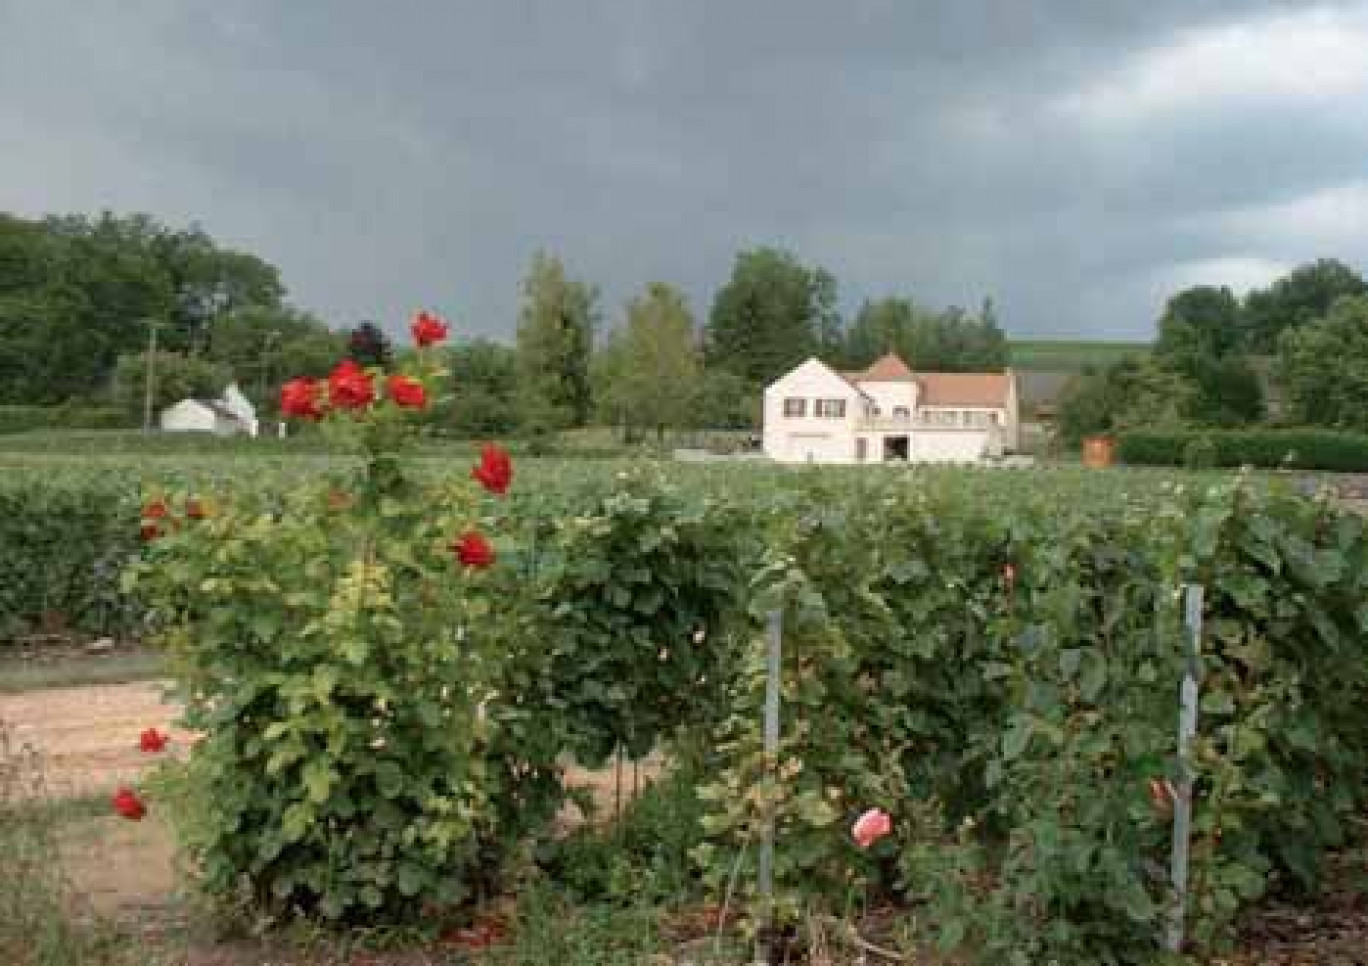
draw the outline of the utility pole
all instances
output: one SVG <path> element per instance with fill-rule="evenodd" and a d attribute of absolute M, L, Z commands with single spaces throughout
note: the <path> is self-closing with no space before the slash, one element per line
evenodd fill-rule
<path fill-rule="evenodd" d="M 148 436 L 152 430 L 152 421 L 155 371 L 154 366 L 157 347 L 157 338 L 158 322 L 154 319 L 145 320 L 149 327 L 149 341 L 146 364 L 144 406 L 143 433 Z"/>
<path fill-rule="evenodd" d="M 261 367 L 259 395 L 261 400 L 266 401 L 269 379 L 270 356 L 274 343 L 279 339 L 280 331 L 273 330 L 266 333 L 264 343 Z"/>

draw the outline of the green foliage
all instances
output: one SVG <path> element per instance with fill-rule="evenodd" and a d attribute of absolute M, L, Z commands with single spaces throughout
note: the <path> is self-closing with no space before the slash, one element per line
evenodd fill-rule
<path fill-rule="evenodd" d="M 218 399 L 233 377 L 229 368 L 200 357 L 193 357 L 158 350 L 153 360 L 153 420 L 166 407 L 187 398 Z M 148 366 L 147 353 L 120 356 L 115 367 L 111 389 L 112 401 L 132 420 L 141 420 L 144 413 Z"/>
<path fill-rule="evenodd" d="M 488 782 L 480 751 L 490 731 L 478 711 L 497 677 L 496 639 L 487 629 L 492 607 L 480 576 L 459 573 L 445 544 L 478 521 L 478 507 L 461 486 L 423 489 L 409 502 L 362 490 L 352 511 L 337 511 L 327 483 L 316 483 L 267 503 L 239 498 L 214 502 L 210 517 L 156 541 L 136 575 L 136 589 L 160 624 L 160 639 L 170 648 L 187 699 L 186 724 L 207 734 L 194 750 L 204 837 L 191 843 L 207 892 L 232 899 L 245 882 L 254 902 L 265 908 L 341 921 L 401 920 L 416 914 L 418 898 L 447 903 L 467 898 L 481 860 L 477 839 L 490 814 Z"/>
<path fill-rule="evenodd" d="M 1215 443 L 1207 436 L 1201 435 L 1190 439 L 1183 448 L 1183 464 L 1185 468 L 1195 471 L 1210 470 L 1216 466 L 1217 454 Z"/>
<path fill-rule="evenodd" d="M 323 377 L 345 355 L 346 339 L 311 316 L 286 306 L 250 305 L 217 316 L 208 325 L 206 358 L 225 367 L 259 407 L 274 408 L 278 387 L 288 376 Z"/>
<path fill-rule="evenodd" d="M 596 966 L 639 966 L 667 953 L 671 945 L 662 934 L 660 908 L 643 900 L 624 909 L 619 904 L 581 906 L 546 885 L 533 885 L 520 897 L 510 943 L 491 948 L 478 962 L 490 966 L 545 966 L 549 964 L 592 964 Z M 733 957 L 718 962 L 736 962 Z"/>
<path fill-rule="evenodd" d="M 539 773 L 499 736 L 509 713 L 498 707 L 510 648 L 498 603 L 510 598 L 498 575 L 455 557 L 453 542 L 484 529 L 485 503 L 471 480 L 419 481 L 406 472 L 400 454 L 411 433 L 410 413 L 389 401 L 329 417 L 324 431 L 364 457 L 350 474 L 308 480 L 283 492 L 150 494 L 142 527 L 154 527 L 144 557 L 127 573 L 127 585 L 146 606 L 157 637 L 170 651 L 185 703 L 185 725 L 204 734 L 191 753 L 193 799 L 186 841 L 205 889 L 220 900 L 246 900 L 259 909 L 339 923 L 414 921 L 429 906 L 466 901 L 495 882 L 506 850 L 533 821 L 549 819 L 553 807 L 524 807 L 527 777 Z M 425 353 L 410 376 L 430 383 L 437 376 Z"/>
<path fill-rule="evenodd" d="M 1199 440 L 1211 449 L 1209 465 L 1224 467 L 1248 466 L 1275 469 L 1307 469 L 1352 472 L 1368 472 L 1368 435 L 1312 429 L 1256 429 L 1252 430 L 1154 431 L 1137 429 L 1124 432 L 1118 438 L 1117 457 L 1121 462 L 1139 465 L 1168 466 L 1186 466 L 1189 447 Z"/>
<path fill-rule="evenodd" d="M 65 479 L 27 479 L 0 487 L 0 607 L 0 644 L 36 631 L 121 635 L 132 629 L 136 616 L 134 608 L 119 592 L 118 572 L 137 551 L 137 488 L 126 482 L 93 475 Z"/>
<path fill-rule="evenodd" d="M 1288 415 L 1293 420 L 1310 424 L 1364 432 L 1368 430 L 1368 296 L 1344 297 L 1336 302 L 1325 317 L 1286 332 L 1278 344 L 1278 376 L 1286 391 Z"/>
<path fill-rule="evenodd" d="M 205 346 L 208 323 L 219 314 L 250 306 L 279 307 L 283 292 L 276 269 L 252 255 L 221 248 L 199 229 L 174 230 L 145 215 L 116 216 L 106 212 L 95 218 L 69 216 L 33 222 L 0 215 L 0 353 L 0 402 L 52 404 L 75 397 L 89 397 L 104 387 L 118 357 L 139 350 L 146 342 L 146 323 L 152 319 L 164 323 L 164 346 L 172 352 L 195 354 Z"/>
<path fill-rule="evenodd" d="M 122 428 L 130 425 L 129 414 L 123 410 L 113 407 L 68 403 L 57 406 L 34 406 L 0 405 L 0 435 L 29 432 L 46 429 L 101 429 Z"/>
<path fill-rule="evenodd" d="M 534 258 L 524 285 L 516 342 L 517 408 L 519 422 L 527 433 L 535 435 L 586 424 L 591 410 L 590 354 L 597 317 L 597 290 L 584 282 L 568 278 L 561 260 L 540 251 Z"/>
<path fill-rule="evenodd" d="M 1170 298 L 1160 322 L 1160 335 L 1155 347 L 1155 357 L 1161 366 L 1185 379 L 1192 387 L 1183 404 L 1180 415 L 1194 423 L 1221 426 L 1233 426 L 1258 421 L 1264 414 L 1261 381 L 1242 354 L 1241 305 L 1229 289 L 1224 287 L 1199 286 L 1185 290 Z"/>
<path fill-rule="evenodd" d="M 1127 358 L 1147 356 L 1153 349 L 1149 343 L 1082 340 L 1055 340 L 1013 339 L 1008 342 L 1008 362 L 1016 370 L 1051 372 L 1075 372 L 1090 368 L 1102 368 Z"/>
<path fill-rule="evenodd" d="M 1222 358 L 1194 360 L 1183 372 L 1190 379 L 1194 391 L 1188 396 L 1184 416 L 1194 423 L 1226 427 L 1246 425 L 1261 420 L 1265 414 L 1262 381 L 1245 357 L 1238 355 L 1228 355 Z"/>
<path fill-rule="evenodd" d="M 648 785 L 626 805 L 619 819 L 596 825 L 587 824 L 549 845 L 541 866 L 550 879 L 580 903 L 611 903 L 626 904 L 647 901 L 657 904 L 676 904 L 697 894 L 699 888 L 690 853 L 701 838 L 702 805 L 696 791 L 704 777 L 696 766 L 676 765 Z"/>
<path fill-rule="evenodd" d="M 1271 353 L 1276 350 L 1284 333 L 1326 317 L 1336 302 L 1345 297 L 1361 297 L 1368 294 L 1368 284 L 1358 272 L 1336 259 L 1320 259 L 1297 268 L 1265 289 L 1249 292 L 1243 308 L 1245 339 L 1249 352 Z"/>
<path fill-rule="evenodd" d="M 738 253 L 729 280 L 716 292 L 706 328 L 706 357 L 709 368 L 726 368 L 753 386 L 765 385 L 821 349 L 835 325 L 835 284 L 828 272 L 803 266 L 793 254 L 773 248 L 758 248 Z"/>
<path fill-rule="evenodd" d="M 704 793 L 712 842 L 698 853 L 719 890 L 767 812 L 778 826 L 780 915 L 847 901 L 851 890 L 895 890 L 925 902 L 942 944 L 982 962 L 1150 962 L 1165 903 L 1168 827 L 1148 802 L 1147 781 L 1176 776 L 1174 724 L 1183 650 L 1176 591 L 1183 581 L 1208 587 L 1202 736 L 1193 748 L 1198 773 L 1191 932 L 1200 950 L 1221 947 L 1240 906 L 1275 886 L 1314 886 L 1319 857 L 1342 839 L 1342 824 L 1363 802 L 1357 772 L 1368 753 L 1368 730 L 1355 710 L 1368 688 L 1363 601 L 1368 544 L 1363 521 L 1318 504 L 1237 485 L 1172 496 L 1166 509 L 1114 499 L 1104 513 L 1067 507 L 1055 498 L 986 505 L 927 481 L 915 491 L 858 492 L 845 503 L 815 493 L 814 507 L 780 530 L 753 606 L 786 608 L 783 747 L 770 769 L 760 752 L 759 644 L 719 748 L 729 763 Z M 864 854 L 850 842 L 850 822 L 871 805 L 893 813 L 895 834 Z"/>
<path fill-rule="evenodd" d="M 690 499 L 649 472 L 623 474 L 612 489 L 576 515 L 552 519 L 538 545 L 537 595 L 544 616 L 535 636 L 545 644 L 550 676 L 549 692 L 563 709 L 574 754 L 587 765 L 602 764 L 620 748 L 636 760 L 684 728 L 700 729 L 720 712 L 733 649 L 729 636 L 750 549 L 737 511 L 705 500 Z"/>
<path fill-rule="evenodd" d="M 929 371 L 998 371 L 1006 366 L 1009 356 L 1005 336 L 996 323 L 991 301 L 986 301 L 979 318 L 970 317 L 956 307 L 938 313 L 927 310 L 907 298 L 891 297 L 872 302 L 866 301 L 847 332 L 843 363 L 852 368 L 864 368 L 887 352 L 896 352 L 914 368 Z"/>
<path fill-rule="evenodd" d="M 597 403 L 609 423 L 629 428 L 638 427 L 654 430 L 662 439 L 667 428 L 681 428 L 693 421 L 700 385 L 701 365 L 691 313 L 684 294 L 663 283 L 651 283 L 643 294 L 628 302 L 626 328 L 612 335 L 598 357 Z"/>
<path fill-rule="evenodd" d="M 1169 299 L 1159 323 L 1159 335 L 1154 348 L 1155 355 L 1181 370 L 1193 359 L 1216 359 L 1236 351 L 1240 346 L 1240 304 L 1228 287 L 1197 286 L 1179 292 Z"/>
<path fill-rule="evenodd" d="M 1066 444 L 1075 445 L 1087 436 L 1120 432 L 1136 426 L 1152 427 L 1179 426 L 1192 407 L 1193 390 L 1187 381 L 1148 358 L 1128 358 L 1100 370 L 1087 369 L 1073 378 L 1065 387 L 1059 406 L 1059 431 Z"/>
<path fill-rule="evenodd" d="M 486 439 L 501 436 L 512 431 L 516 423 L 516 358 L 513 349 L 483 338 L 460 342 L 448 350 L 448 367 L 450 374 L 450 393 L 444 401 L 433 408 L 430 418 L 433 427 L 443 434 L 468 439 Z"/>

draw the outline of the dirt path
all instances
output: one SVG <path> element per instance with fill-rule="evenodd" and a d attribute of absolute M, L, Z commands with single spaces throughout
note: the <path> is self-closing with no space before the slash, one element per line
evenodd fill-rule
<path fill-rule="evenodd" d="M 54 800 L 108 794 L 121 785 L 137 786 L 140 775 L 163 758 L 138 751 L 138 736 L 151 726 L 172 735 L 171 753 L 185 753 L 192 734 L 172 727 L 179 707 L 165 697 L 165 682 L 131 683 L 48 689 L 0 697 L 0 724 L 8 731 L 11 750 L 31 749 L 41 774 L 29 776 L 18 783 L 22 794 Z M 134 823 L 111 816 L 71 822 L 62 829 L 62 857 L 71 880 L 96 912 L 126 917 L 166 907 L 175 886 L 172 834 L 153 811 L 145 821 Z M 611 815 L 617 793 L 616 775 L 612 769 L 599 772 L 571 769 L 566 783 L 591 788 L 603 814 Z M 659 772 L 659 762 L 652 760 L 642 765 L 640 777 L 644 782 Z M 630 767 L 623 774 L 623 797 L 630 797 L 633 782 Z M 562 819 L 569 826 L 582 820 L 571 805 Z"/>
<path fill-rule="evenodd" d="M 179 708 L 163 698 L 164 684 L 157 681 L 49 689 L 14 695 L 0 695 L 0 721 L 8 730 L 13 748 L 31 747 L 41 759 L 46 794 L 53 798 L 64 798 L 109 792 L 121 784 L 133 783 L 144 770 L 157 762 L 137 749 L 140 732 L 153 726 L 172 735 L 173 747 L 185 748 L 188 735 L 171 728 Z"/>

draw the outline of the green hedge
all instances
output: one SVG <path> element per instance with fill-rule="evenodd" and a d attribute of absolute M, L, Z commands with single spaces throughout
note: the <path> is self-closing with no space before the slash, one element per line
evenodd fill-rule
<path fill-rule="evenodd" d="M 59 406 L 0 405 L 0 435 L 15 434 L 47 429 L 112 429 L 130 426 L 130 419 L 125 411 L 116 407 L 68 404 Z"/>
<path fill-rule="evenodd" d="M 0 644 L 37 632 L 75 633 L 82 636 L 121 635 L 131 630 L 134 614 L 132 603 L 119 592 L 120 573 L 138 549 L 139 509 L 137 487 L 103 476 L 94 474 L 60 482 L 36 478 L 0 487 Z"/>
<path fill-rule="evenodd" d="M 1117 457 L 1123 463 L 1144 465 L 1185 466 L 1200 449 L 1204 460 L 1210 458 L 1210 465 L 1226 467 L 1249 465 L 1254 467 L 1326 470 L 1348 472 L 1368 472 L 1368 435 L 1313 429 L 1288 429 L 1284 430 L 1180 431 L 1167 432 L 1137 431 L 1124 433 L 1118 438 Z"/>

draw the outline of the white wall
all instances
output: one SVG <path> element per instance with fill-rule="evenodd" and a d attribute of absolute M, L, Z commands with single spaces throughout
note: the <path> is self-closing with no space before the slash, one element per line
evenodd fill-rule
<path fill-rule="evenodd" d="M 769 386 L 764 392 L 762 449 L 770 458 L 780 462 L 805 462 L 846 463 L 855 461 L 855 427 L 864 410 L 863 397 L 847 382 L 818 360 L 810 359 Z M 844 418 L 815 416 L 816 399 L 843 399 L 846 403 Z M 805 415 L 801 417 L 785 417 L 784 400 L 792 397 L 806 400 Z"/>
<path fill-rule="evenodd" d="M 915 415 L 917 385 L 910 382 L 861 382 L 860 387 L 868 396 L 872 397 L 874 404 L 879 408 L 881 416 L 892 417 L 896 407 L 905 407 L 910 415 Z"/>
<path fill-rule="evenodd" d="M 259 430 L 259 426 L 254 407 L 248 399 L 243 394 L 235 383 L 230 385 L 224 390 L 223 403 L 227 409 L 239 418 L 250 436 L 257 437 Z"/>
<path fill-rule="evenodd" d="M 985 454 L 989 434 L 987 430 L 958 429 L 919 429 L 911 436 L 911 460 L 918 462 L 944 462 L 967 463 L 979 461 Z"/>
<path fill-rule="evenodd" d="M 216 417 L 213 411 L 193 400 L 186 399 L 174 404 L 161 412 L 159 421 L 162 429 L 166 431 L 177 431 L 214 432 L 216 428 Z"/>

